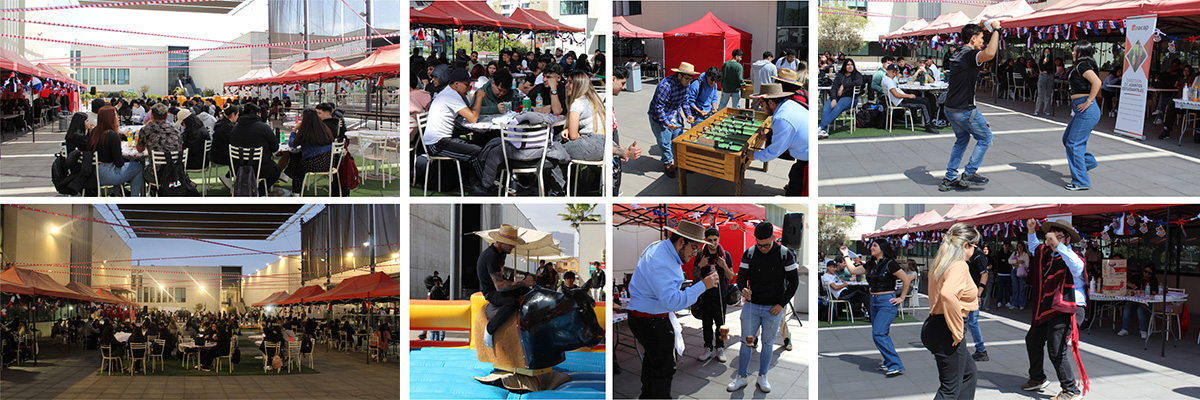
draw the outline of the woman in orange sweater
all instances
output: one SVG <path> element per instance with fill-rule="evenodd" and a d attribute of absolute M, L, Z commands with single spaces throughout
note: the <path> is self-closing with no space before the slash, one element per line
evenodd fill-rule
<path fill-rule="evenodd" d="M 922 343 L 934 356 L 938 370 L 940 385 L 934 399 L 973 399 L 977 380 L 975 363 L 968 351 L 962 346 L 965 318 L 969 312 L 977 310 L 979 306 L 978 292 L 970 274 L 967 262 L 975 250 L 980 238 L 979 232 L 973 227 L 964 223 L 957 223 L 944 233 L 942 242 L 932 266 L 929 289 L 930 315 L 924 323 L 921 332 Z"/>

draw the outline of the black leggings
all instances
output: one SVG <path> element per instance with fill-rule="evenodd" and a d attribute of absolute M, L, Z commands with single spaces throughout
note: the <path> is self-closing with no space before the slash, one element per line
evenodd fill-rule
<path fill-rule="evenodd" d="M 933 399 L 974 399 L 976 389 L 977 375 L 975 362 L 961 340 L 958 344 L 953 344 L 953 339 L 943 314 L 931 314 L 925 321 L 922 327 L 921 334 L 922 343 L 934 356 L 938 372 L 940 385 Z"/>

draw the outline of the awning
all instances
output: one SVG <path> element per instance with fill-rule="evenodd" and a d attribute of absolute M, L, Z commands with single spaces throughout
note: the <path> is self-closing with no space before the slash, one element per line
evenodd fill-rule
<path fill-rule="evenodd" d="M 333 75 L 335 71 L 346 68 L 329 57 L 323 57 L 323 58 L 300 61 L 293 64 L 286 70 L 273 77 L 251 81 L 250 84 L 268 84 L 291 83 L 300 83 L 318 81 Z"/>
<path fill-rule="evenodd" d="M 400 294 L 400 283 L 383 272 L 376 272 L 369 274 L 355 276 L 344 280 L 331 290 L 323 294 L 306 298 L 303 302 L 327 302 L 345 300 L 380 298 L 398 298 Z"/>
<path fill-rule="evenodd" d="M 277 233 L 286 223 L 300 217 L 296 215 L 304 205 L 300 204 L 145 204 L 117 204 L 117 222 L 126 224 L 134 228 L 125 232 L 140 238 L 177 238 L 181 236 L 196 239 L 206 239 L 219 241 L 238 240 L 267 240 Z"/>
<path fill-rule="evenodd" d="M 616 36 L 622 38 L 652 38 L 663 39 L 664 33 L 644 28 L 633 24 L 626 20 L 625 16 L 613 16 L 613 31 Z"/>
<path fill-rule="evenodd" d="M 35 65 L 19 54 L 2 48 L 0 48 L 0 69 L 14 71 L 21 74 L 32 75 L 36 75 L 38 70 Z M 9 79 L 5 75 L 2 79 Z"/>
<path fill-rule="evenodd" d="M 533 26 L 535 30 L 543 30 L 555 32 L 585 32 L 585 29 L 567 25 L 557 20 L 544 11 L 517 8 L 509 18 L 515 21 L 528 23 Z"/>
<path fill-rule="evenodd" d="M 44 273 L 13 267 L 0 273 L 0 291 L 17 294 L 21 294 L 54 297 L 86 301 L 95 301 L 92 297 L 77 292 L 66 287 Z"/>
<path fill-rule="evenodd" d="M 326 291 L 318 285 L 309 285 L 296 290 L 293 294 L 275 302 L 276 305 L 284 305 L 300 303 L 306 298 L 321 294 Z"/>
<path fill-rule="evenodd" d="M 407 56 L 405 48 L 400 44 L 396 44 L 378 48 L 374 52 L 364 59 L 351 65 L 335 71 L 333 76 L 339 76 L 360 77 L 384 75 L 399 75 L 401 63 L 407 62 Z"/>
<path fill-rule="evenodd" d="M 614 226 L 633 224 L 656 227 L 660 226 L 664 215 L 671 218 L 687 217 L 692 220 L 699 216 L 706 223 L 715 218 L 718 223 L 756 221 L 765 219 L 765 207 L 754 204 L 688 204 L 613 204 L 614 220 Z"/>
<path fill-rule="evenodd" d="M 944 32 L 948 32 L 952 29 L 956 30 L 967 24 L 971 19 L 959 10 L 955 12 L 941 15 L 924 28 L 908 33 L 900 35 L 900 37 L 909 36 L 927 36 Z"/>
<path fill-rule="evenodd" d="M 104 289 L 96 289 L 97 293 L 105 297 L 111 298 L 117 302 L 117 304 L 128 305 L 136 307 L 140 304 L 129 300 L 124 297 L 111 292 L 110 290 Z"/>
<path fill-rule="evenodd" d="M 889 221 L 879 228 L 878 232 L 888 231 L 889 230 L 898 228 L 904 225 L 908 222 L 905 218 L 901 217 L 899 218 L 895 218 Z"/>
<path fill-rule="evenodd" d="M 1022 28 L 1095 21 L 1123 20 L 1127 17 L 1156 14 L 1158 18 L 1190 16 L 1200 15 L 1200 0 L 1061 0 L 1035 12 L 1003 22 L 1003 28 Z"/>
<path fill-rule="evenodd" d="M 269 295 L 261 301 L 252 304 L 251 306 L 256 307 L 270 305 L 289 296 L 289 293 L 286 291 L 279 291 L 281 292 L 276 292 Z"/>
<path fill-rule="evenodd" d="M 427 12 L 413 8 L 410 8 L 410 23 L 412 27 L 446 25 L 453 25 L 455 22 L 454 18 L 439 13 Z"/>
<path fill-rule="evenodd" d="M 956 219 L 950 219 L 930 224 L 911 224 L 901 229 L 884 232 L 878 232 L 865 235 L 865 237 L 877 237 L 924 231 L 943 230 L 958 222 L 962 222 L 975 226 L 981 226 L 1005 222 L 1022 221 L 1032 218 L 1043 218 L 1050 215 L 1067 214 L 1078 216 L 1144 210 L 1160 209 L 1172 206 L 1174 204 L 1004 204 L 968 217 Z"/>
<path fill-rule="evenodd" d="M 515 21 L 497 13 L 483 0 L 435 0 L 432 4 L 420 11 L 424 14 L 440 19 L 448 17 L 451 21 L 451 25 L 466 27 L 483 28 L 496 28 L 529 30 L 534 28 L 529 24 Z"/>
<path fill-rule="evenodd" d="M 907 33 L 916 31 L 924 28 L 929 25 L 929 22 L 924 19 L 918 19 L 916 20 L 910 21 L 902 26 L 898 29 L 890 33 L 880 36 L 880 39 L 889 39 L 899 37 Z"/>
<path fill-rule="evenodd" d="M 66 285 L 67 288 L 91 298 L 91 301 L 103 303 L 119 303 L 118 301 L 100 295 L 91 288 L 78 282 L 71 282 Z"/>
<path fill-rule="evenodd" d="M 246 85 L 251 81 L 270 78 L 276 76 L 277 74 L 272 68 L 268 67 L 258 69 L 254 70 L 248 72 L 244 75 L 232 81 L 226 82 L 225 81 L 224 86 L 235 86 Z"/>
<path fill-rule="evenodd" d="M 1003 2 L 992 4 L 986 7 L 975 17 L 968 22 L 971 24 L 979 24 L 986 20 L 997 20 L 1004 21 L 1030 14 L 1036 12 L 1026 0 L 1011 0 Z M 1006 24 L 1002 23 L 1002 26 Z"/>

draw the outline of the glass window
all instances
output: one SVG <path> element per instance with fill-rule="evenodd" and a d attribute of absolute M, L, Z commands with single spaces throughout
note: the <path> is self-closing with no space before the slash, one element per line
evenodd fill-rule
<path fill-rule="evenodd" d="M 180 303 L 186 303 L 186 288 L 176 288 L 176 301 Z"/>
<path fill-rule="evenodd" d="M 104 68 L 103 68 L 99 70 L 101 70 L 102 79 L 100 79 L 102 85 L 110 85 L 109 70 L 110 69 Z"/>
<path fill-rule="evenodd" d="M 588 10 L 588 1 L 585 0 L 581 1 L 574 1 L 564 0 L 560 2 L 560 15 L 586 15 Z"/>
<path fill-rule="evenodd" d="M 795 1 L 782 1 L 777 3 L 777 26 L 808 26 L 808 9 L 807 2 Z M 846 7 L 851 7 L 855 2 L 850 2 Z M 865 8 L 865 2 L 856 2 L 863 3 Z"/>
<path fill-rule="evenodd" d="M 128 85 L 128 77 L 129 69 L 126 68 L 117 70 L 118 74 L 118 80 L 117 84 L 122 85 Z"/>
<path fill-rule="evenodd" d="M 110 68 L 110 73 L 112 84 L 118 84 L 117 79 L 117 69 L 115 68 Z"/>

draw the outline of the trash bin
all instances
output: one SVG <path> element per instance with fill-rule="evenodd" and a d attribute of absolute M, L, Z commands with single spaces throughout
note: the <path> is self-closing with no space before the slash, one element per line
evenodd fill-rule
<path fill-rule="evenodd" d="M 642 88 L 642 77 L 640 64 L 633 62 L 628 62 L 626 65 L 629 72 L 629 76 L 625 86 L 625 91 L 636 92 L 640 91 Z"/>

